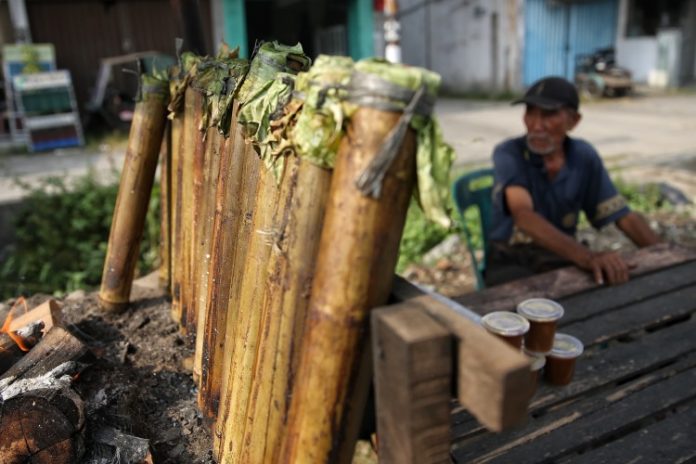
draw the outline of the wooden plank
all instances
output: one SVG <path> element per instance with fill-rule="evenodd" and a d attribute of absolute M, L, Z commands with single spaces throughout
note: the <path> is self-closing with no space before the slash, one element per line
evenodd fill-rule
<path fill-rule="evenodd" d="M 574 381 L 563 389 L 542 384 L 530 404 L 530 412 L 537 413 L 587 394 L 592 391 L 611 388 L 630 379 L 675 361 L 691 353 L 696 353 L 696 342 L 693 338 L 693 334 L 696 329 L 696 320 L 690 320 L 644 336 L 629 343 L 617 343 L 606 349 L 591 349 L 578 359 Z M 461 412 L 454 420 L 453 437 L 461 439 L 483 433 L 484 429 L 472 418 Z"/>
<path fill-rule="evenodd" d="M 566 310 L 564 317 L 559 322 L 560 327 L 617 308 L 649 299 L 665 293 L 672 292 L 680 288 L 694 284 L 696 280 L 696 262 L 690 262 L 641 276 L 622 285 L 601 287 L 593 290 L 559 300 Z"/>
<path fill-rule="evenodd" d="M 526 420 L 528 403 L 531 395 L 532 384 L 529 372 L 530 364 L 528 358 L 500 339 L 492 335 L 476 323 L 458 313 L 454 309 L 427 295 L 422 294 L 417 288 L 403 279 L 396 278 L 392 294 L 397 301 L 407 301 L 411 306 L 422 310 L 446 327 L 458 339 L 457 356 L 457 398 L 487 429 L 498 431 L 520 424 Z"/>
<path fill-rule="evenodd" d="M 452 359 L 450 334 L 447 330 L 421 310 L 404 303 L 397 305 L 372 311 L 373 364 L 374 362 L 379 458 L 381 463 L 448 463 L 450 443 L 450 408 Z"/>
<path fill-rule="evenodd" d="M 696 400 L 696 391 L 692 388 L 696 379 L 696 369 L 689 369 L 643 388 L 643 382 L 641 378 L 613 394 L 587 398 L 576 405 L 555 410 L 521 430 L 509 434 L 489 435 L 462 448 L 457 447 L 453 453 L 457 462 L 477 463 L 492 462 L 552 462 L 571 453 L 595 447 L 631 432 L 681 404 Z M 603 407 L 597 408 L 598 403 Z"/>
<path fill-rule="evenodd" d="M 647 328 L 666 323 L 689 315 L 696 311 L 696 285 L 688 287 L 613 311 L 607 311 L 595 317 L 563 326 L 562 331 L 572 334 L 577 337 L 587 346 L 608 341 Z"/>
<path fill-rule="evenodd" d="M 513 310 L 517 303 L 527 298 L 538 297 L 556 299 L 590 290 L 598 287 L 589 274 L 575 267 L 566 267 L 558 270 L 540 274 L 527 278 L 488 288 L 482 291 L 468 294 L 452 299 L 480 314 L 501 310 Z M 633 267 L 630 272 L 631 278 L 685 262 L 696 260 L 696 250 L 690 249 L 669 243 L 663 243 L 638 250 L 625 256 L 628 263 Z"/>
<path fill-rule="evenodd" d="M 696 430 L 696 403 L 692 402 L 687 405 L 665 419 L 597 449 L 586 452 L 581 455 L 571 455 L 568 462 L 576 464 L 613 464 L 625 461 L 630 457 L 632 463 L 681 463 L 696 458 L 696 446 L 694 442 L 694 430 Z"/>

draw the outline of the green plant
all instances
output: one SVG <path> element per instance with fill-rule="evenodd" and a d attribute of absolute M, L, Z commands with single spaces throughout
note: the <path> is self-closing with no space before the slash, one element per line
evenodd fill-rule
<path fill-rule="evenodd" d="M 15 219 L 16 242 L 11 245 L 6 259 L 0 265 L 0 297 L 5 298 L 22 294 L 43 293 L 60 294 L 82 288 L 86 289 L 99 285 L 108 242 L 109 231 L 118 188 L 116 183 L 102 184 L 96 181 L 93 175 L 86 175 L 69 184 L 61 178 L 46 178 L 35 187 L 29 188 L 29 193 Z M 141 272 L 146 272 L 154 266 L 157 259 L 157 244 L 159 240 L 159 186 L 155 184 L 141 244 L 139 266 Z"/>
<path fill-rule="evenodd" d="M 661 210 L 669 209 L 669 205 L 663 201 L 659 186 L 653 183 L 644 184 L 640 185 L 626 181 L 621 177 L 616 177 L 614 183 L 618 191 L 623 195 L 631 209 L 643 213 L 649 214 Z"/>
<path fill-rule="evenodd" d="M 479 214 L 477 210 L 473 208 L 467 209 L 464 219 L 464 228 L 458 213 L 454 209 L 453 204 L 449 207 L 454 224 L 450 229 L 445 228 L 426 219 L 424 214 L 414 200 L 409 208 L 400 246 L 399 259 L 397 265 L 397 272 L 402 272 L 409 264 L 420 261 L 424 254 L 451 234 L 456 233 L 462 234 L 465 230 L 470 233 L 470 237 L 474 245 L 480 247 L 482 242 Z"/>

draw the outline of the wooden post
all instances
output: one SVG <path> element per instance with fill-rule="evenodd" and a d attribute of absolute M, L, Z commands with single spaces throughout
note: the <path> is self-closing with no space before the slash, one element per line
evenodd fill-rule
<path fill-rule="evenodd" d="M 166 118 L 165 110 L 167 103 L 168 88 L 166 82 L 147 76 L 142 76 L 142 100 L 137 103 L 129 135 L 128 145 L 113 217 L 99 296 L 102 307 L 108 310 L 123 310 L 128 304 L 141 239 L 164 130 Z"/>
<path fill-rule="evenodd" d="M 405 301 L 412 307 L 421 309 L 450 330 L 457 339 L 457 398 L 484 426 L 493 431 L 500 431 L 524 423 L 527 418 L 527 409 L 532 393 L 532 381 L 529 373 L 530 363 L 528 358 L 497 337 L 489 333 L 478 324 L 463 316 L 441 302 L 423 293 L 402 278 L 397 277 L 393 292 L 394 297 L 399 301 Z"/>
<path fill-rule="evenodd" d="M 420 309 L 412 307 L 408 302 L 374 310 L 371 317 L 376 407 L 379 463 L 417 464 L 449 463 L 451 406 L 452 342 L 450 332 Z"/>
<path fill-rule="evenodd" d="M 356 179 L 369 166 L 387 137 L 399 120 L 400 114 L 361 106 L 352 117 L 339 151 L 333 175 L 304 336 L 302 341 L 301 358 L 290 408 L 288 429 L 284 436 L 282 462 L 337 462 L 337 444 L 341 441 L 346 397 L 355 378 L 360 340 L 365 332 L 369 309 L 387 303 L 402 230 L 415 178 L 415 136 L 409 128 L 383 181 L 381 199 L 365 197 L 355 185 Z"/>

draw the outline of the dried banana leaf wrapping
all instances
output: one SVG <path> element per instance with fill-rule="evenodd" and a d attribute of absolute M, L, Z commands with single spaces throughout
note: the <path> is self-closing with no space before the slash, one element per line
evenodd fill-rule
<path fill-rule="evenodd" d="M 353 70 L 354 62 L 350 57 L 320 55 L 310 70 L 297 76 L 295 84 L 295 92 L 298 97 L 304 100 L 303 106 L 289 135 L 292 143 L 299 154 L 320 167 L 329 168 L 333 166 L 343 132 L 344 116 L 342 102 L 347 96 L 346 88 Z"/>
<path fill-rule="evenodd" d="M 417 133 L 417 194 L 419 202 L 427 218 L 445 227 L 449 227 L 452 223 L 447 210 L 449 200 L 449 174 L 455 154 L 451 146 L 444 142 L 439 124 L 434 116 L 417 110 L 410 119 L 409 124 Z M 373 76 L 399 87 L 415 91 L 423 86 L 427 99 L 433 104 L 440 84 L 440 75 L 422 68 L 397 65 L 378 59 L 371 58 L 359 61 L 355 66 L 355 71 L 365 76 Z M 375 103 L 397 108 L 406 108 L 407 104 L 404 100 L 390 98 L 384 94 L 373 92 L 367 96 Z M 344 108 L 347 116 L 351 115 L 357 106 L 354 100 L 346 102 Z"/>
<path fill-rule="evenodd" d="M 253 145 L 267 168 L 272 171 L 277 181 L 281 178 L 284 163 L 277 161 L 289 144 L 277 126 L 285 126 L 285 122 L 278 125 L 278 121 L 289 115 L 283 110 L 291 99 L 294 86 L 294 74 L 300 71 L 306 71 L 312 62 L 303 52 L 302 45 L 288 46 L 273 42 L 263 43 L 254 58 L 244 83 L 239 92 L 239 99 L 243 103 L 237 119 L 244 128 L 245 137 Z"/>

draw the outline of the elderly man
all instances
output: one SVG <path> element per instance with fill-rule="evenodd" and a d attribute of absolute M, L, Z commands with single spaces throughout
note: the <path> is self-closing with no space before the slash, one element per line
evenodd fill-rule
<path fill-rule="evenodd" d="M 617 252 L 593 252 L 574 239 L 580 210 L 596 229 L 614 222 L 639 248 L 659 242 L 658 238 L 641 216 L 629 209 L 624 199 L 616 190 L 595 149 L 587 142 L 566 135 L 581 121 L 578 95 L 574 85 L 561 77 L 547 77 L 533 84 L 522 99 L 512 103 L 525 103 L 524 123 L 527 130 L 527 135 L 505 141 L 496 147 L 493 154 L 495 177 L 491 239 L 486 268 L 486 284 L 492 285 L 573 264 L 592 273 L 597 283 L 617 284 L 628 281 L 628 266 Z"/>

